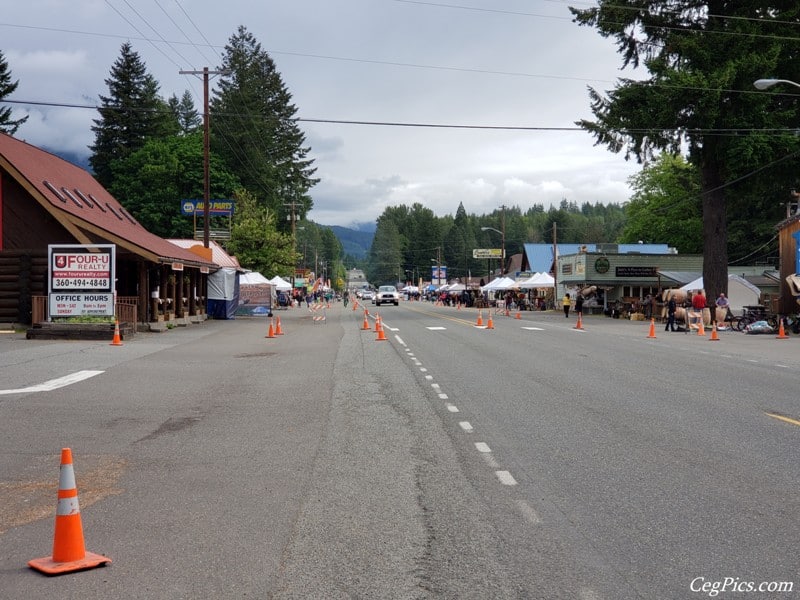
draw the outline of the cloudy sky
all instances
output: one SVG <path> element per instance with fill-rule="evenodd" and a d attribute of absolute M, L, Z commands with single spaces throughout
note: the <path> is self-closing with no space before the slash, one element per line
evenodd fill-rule
<path fill-rule="evenodd" d="M 224 46 L 240 25 L 245 25 L 275 61 L 296 107 L 321 182 L 311 191 L 315 207 L 308 217 L 320 224 L 345 226 L 375 220 L 387 206 L 422 204 L 441 216 L 454 213 L 461 201 L 469 213 L 486 214 L 503 205 L 525 209 L 536 204 L 625 202 L 631 193 L 627 181 L 640 167 L 594 144 L 587 132 L 573 130 L 576 119 L 591 118 L 587 86 L 610 90 L 618 77 L 634 75 L 621 69 L 613 42 L 571 22 L 568 6 L 587 8 L 590 2 L 549 0 L 224 0 L 27 0 L 4 3 L 0 24 L 0 47 L 19 86 L 9 99 L 36 103 L 94 106 L 109 92 L 105 82 L 124 42 L 130 41 L 167 97 L 191 90 L 201 110 L 202 81 L 178 71 L 219 67 Z M 95 109 L 13 104 L 14 116 L 31 115 L 16 135 L 33 144 L 85 154 L 94 137 L 90 129 Z M 319 123 L 312 120 L 347 121 L 444 127 Z"/>

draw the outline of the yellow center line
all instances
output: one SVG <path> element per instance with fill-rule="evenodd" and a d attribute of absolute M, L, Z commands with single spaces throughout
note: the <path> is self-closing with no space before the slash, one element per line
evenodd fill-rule
<path fill-rule="evenodd" d="M 773 413 L 768 413 L 767 411 L 766 415 L 779 420 L 798 426 L 800 426 L 800 420 L 793 419 L 779 414 Z"/>
<path fill-rule="evenodd" d="M 444 319 L 455 322 L 471 326 L 476 326 L 477 320 L 477 314 L 475 321 L 470 321 L 463 319 L 449 316 L 442 314 L 416 308 L 417 307 L 406 306 L 407 309 L 429 316 L 437 318 Z"/>

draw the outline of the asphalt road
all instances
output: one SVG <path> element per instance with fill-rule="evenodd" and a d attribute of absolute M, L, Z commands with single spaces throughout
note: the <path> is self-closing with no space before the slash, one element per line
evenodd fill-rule
<path fill-rule="evenodd" d="M 742 596 L 749 584 L 773 587 L 755 598 L 788 598 L 800 594 L 798 567 L 800 455 L 800 404 L 796 374 L 800 366 L 800 335 L 788 339 L 721 332 L 719 341 L 655 329 L 656 338 L 649 337 L 649 323 L 586 317 L 581 331 L 560 313 L 492 314 L 494 330 L 476 326 L 478 312 L 403 301 L 399 307 L 369 307 L 369 331 L 362 330 L 365 313 L 335 304 L 320 324 L 304 309 L 278 312 L 285 335 L 267 340 L 264 320 L 218 321 L 159 334 L 143 334 L 117 348 L 101 342 L 43 342 L 5 334 L 0 344 L 0 598 L 531 598 L 596 600 L 711 597 Z M 112 557 L 111 566 L 48 578 L 26 567 L 27 560 L 51 554 L 59 450 L 72 447 L 87 550 Z M 21 390 L 79 372 L 94 372 L 75 382 L 52 390 Z M 381 315 L 387 340 L 376 340 L 374 313 Z M 792 583 L 792 593 L 775 591 L 778 582 Z"/>

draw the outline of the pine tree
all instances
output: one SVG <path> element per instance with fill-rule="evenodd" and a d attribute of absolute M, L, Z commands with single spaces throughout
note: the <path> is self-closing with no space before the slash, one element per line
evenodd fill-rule
<path fill-rule="evenodd" d="M 179 100 L 175 94 L 168 99 L 168 104 L 175 120 L 178 124 L 181 135 L 189 135 L 199 130 L 202 126 L 202 117 L 195 107 L 192 95 L 187 89 Z"/>
<path fill-rule="evenodd" d="M 214 89 L 210 110 L 212 122 L 211 139 L 213 151 L 223 157 L 229 169 L 237 175 L 247 190 L 256 196 L 258 202 L 279 215 L 278 222 L 284 230 L 288 228 L 287 216 L 293 215 L 298 220 L 303 219 L 313 204 L 307 192 L 319 181 L 312 178 L 316 169 L 312 167 L 313 160 L 307 158 L 309 148 L 304 147 L 305 137 L 298 127 L 295 115 L 297 110 L 291 102 L 291 97 L 272 59 L 245 27 L 241 25 L 236 34 L 229 39 L 221 70 L 225 72 L 218 81 L 218 89 Z"/>
<path fill-rule="evenodd" d="M 18 81 L 12 82 L 8 63 L 0 50 L 0 100 L 2 100 L 14 92 L 18 86 Z M 11 107 L 2 107 L 0 110 L 0 131 L 4 132 L 10 135 L 14 135 L 20 126 L 27 121 L 28 116 L 23 117 L 15 120 L 11 118 L 12 112 Z"/>
<path fill-rule="evenodd" d="M 797 80 L 800 70 L 794 45 L 785 41 L 796 37 L 798 15 L 796 2 L 780 2 L 767 6 L 759 0 L 707 3 L 684 0 L 599 0 L 597 7 L 586 9 L 570 9 L 579 24 L 596 27 L 601 36 L 614 39 L 625 66 L 643 67 L 650 79 L 619 79 L 615 89 L 602 94 L 590 88 L 591 107 L 596 121 L 581 120 L 577 123 L 592 134 L 598 143 L 645 163 L 662 151 L 677 153 L 688 151 L 687 160 L 699 170 L 701 185 L 704 256 L 703 277 L 709 298 L 727 290 L 728 254 L 728 206 L 737 201 L 746 222 L 779 208 L 780 186 L 785 198 L 795 176 L 787 167 L 790 161 L 782 160 L 800 149 L 796 136 L 789 135 L 788 128 L 798 126 L 797 103 L 753 90 L 753 82 L 763 76 Z M 782 135 L 771 136 L 766 131 L 784 130 Z"/>
<path fill-rule="evenodd" d="M 100 118 L 93 120 L 92 130 L 95 134 L 95 143 L 89 148 L 93 151 L 89 161 L 97 179 L 106 187 L 110 187 L 113 181 L 112 167 L 115 161 L 126 157 L 143 146 L 148 139 L 178 133 L 178 127 L 166 102 L 158 96 L 159 85 L 153 76 L 147 73 L 145 64 L 129 43 L 125 42 L 121 48 L 121 53 L 111 70 L 111 75 L 105 82 L 109 89 L 110 96 L 101 96 Z"/>

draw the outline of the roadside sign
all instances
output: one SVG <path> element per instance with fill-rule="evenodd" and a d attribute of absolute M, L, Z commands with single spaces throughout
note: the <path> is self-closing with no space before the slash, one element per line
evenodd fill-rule
<path fill-rule="evenodd" d="M 115 245 L 86 245 L 68 244 L 68 245 L 48 245 L 48 285 L 50 317 L 66 317 L 90 315 L 103 316 L 114 316 L 115 266 Z"/>
<path fill-rule="evenodd" d="M 501 259 L 503 253 L 502 249 L 473 249 L 473 259 Z"/>

